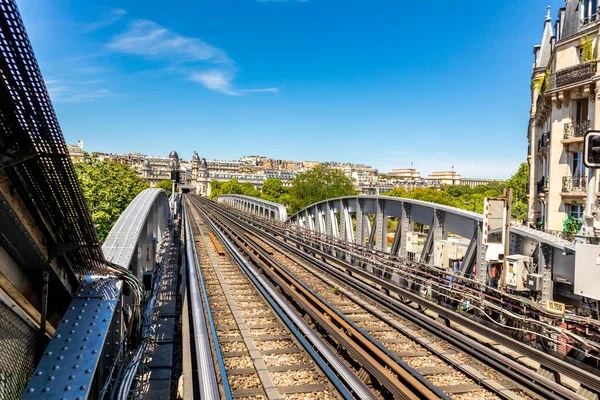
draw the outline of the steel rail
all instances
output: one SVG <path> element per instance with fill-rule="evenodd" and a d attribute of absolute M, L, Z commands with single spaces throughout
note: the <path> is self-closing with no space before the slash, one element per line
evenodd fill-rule
<path fill-rule="evenodd" d="M 246 238 L 239 228 L 215 219 L 215 221 L 242 251 L 267 275 L 273 283 L 282 289 L 332 337 L 339 343 L 343 345 L 346 350 L 393 395 L 398 398 L 415 399 L 436 399 L 441 398 L 450 399 L 445 394 L 410 367 L 374 340 L 365 332 L 341 314 L 334 311 L 333 307 L 316 295 L 304 285 L 290 277 L 291 274 L 278 264 L 265 252 L 261 252 L 259 247 Z"/>
<path fill-rule="evenodd" d="M 244 222 L 251 226 L 253 231 L 290 251 L 331 274 L 353 287 L 363 292 L 380 304 L 404 317 L 412 320 L 428 330 L 434 329 L 436 334 L 443 334 L 445 338 L 468 353 L 480 359 L 501 371 L 512 379 L 537 392 L 541 392 L 546 398 L 585 399 L 583 397 L 563 386 L 538 374 L 525 366 L 444 325 L 426 316 L 403 303 L 383 293 L 355 277 L 360 276 L 374 283 L 383 288 L 407 298 L 423 307 L 428 308 L 442 316 L 452 320 L 454 316 L 460 317 L 462 325 L 464 319 L 469 323 L 469 328 L 476 323 L 441 306 L 430 302 L 407 290 L 403 289 L 384 279 L 375 276 L 355 266 L 319 250 L 298 240 L 273 232 L 272 236 L 263 230 L 255 226 L 250 222 Z M 287 243 L 286 239 L 290 241 L 323 258 L 327 263 Z M 485 335 L 495 340 L 497 336 L 508 340 L 505 336 L 492 331 L 493 334 Z M 286 240 L 279 239 L 273 236 L 278 234 Z M 228 212 L 232 216 L 245 220 L 239 216 Z M 351 271 L 353 275 L 348 275 L 347 271 Z M 578 371 L 583 374 L 587 371 Z M 337 269 L 333 264 L 339 265 Z M 477 325 L 483 329 L 489 329 Z M 222 207 L 218 210 L 223 212 Z"/>
<path fill-rule="evenodd" d="M 214 339 L 213 341 L 216 355 L 222 379 L 222 383 L 224 387 L 225 397 L 227 399 L 232 399 L 232 395 L 231 390 L 226 372 L 226 369 L 220 346 L 218 339 L 216 327 L 210 306 L 206 287 L 203 275 L 200 266 L 200 264 L 196 246 L 194 244 L 193 249 L 197 267 L 197 272 L 201 286 L 203 300 L 206 307 L 206 315 L 208 319 L 212 335 Z M 196 244 L 192 228 L 189 228 L 192 243 Z M 187 223 L 189 223 L 189 219 L 187 219 Z"/>
<path fill-rule="evenodd" d="M 275 290 L 265 279 L 241 254 L 233 244 L 218 228 L 214 223 L 200 208 L 199 210 L 235 260 L 279 316 L 327 376 L 342 396 L 346 399 L 376 400 L 376 397 L 365 385 L 324 342 L 310 327 Z"/>
<path fill-rule="evenodd" d="M 197 377 L 199 385 L 199 391 L 201 400 L 220 400 L 219 389 L 215 371 L 213 367 L 213 363 L 212 352 L 204 314 L 204 309 L 199 291 L 200 291 L 198 276 L 198 261 L 193 240 L 186 207 L 184 204 L 184 214 L 185 236 L 187 266 L 189 279 L 189 290 L 194 331 L 193 335 L 195 346 L 197 369 Z"/>

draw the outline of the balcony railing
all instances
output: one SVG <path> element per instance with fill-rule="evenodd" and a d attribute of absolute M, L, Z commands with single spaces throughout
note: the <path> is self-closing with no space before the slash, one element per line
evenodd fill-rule
<path fill-rule="evenodd" d="M 564 124 L 564 139 L 583 137 L 589 129 L 590 121 L 585 119 L 584 121 L 574 122 Z"/>
<path fill-rule="evenodd" d="M 538 152 L 545 148 L 549 146 L 550 137 L 550 133 L 549 132 L 547 133 L 543 133 L 540 139 L 538 139 Z"/>
<path fill-rule="evenodd" d="M 582 192 L 586 192 L 587 180 L 587 176 L 568 176 L 562 178 L 562 193 Z"/>
<path fill-rule="evenodd" d="M 536 183 L 537 194 L 539 194 L 546 191 L 548 187 L 549 181 L 550 180 L 546 177 L 543 177 L 538 181 Z"/>
<path fill-rule="evenodd" d="M 591 61 L 582 64 L 567 68 L 562 69 L 553 74 L 550 75 L 549 89 L 551 90 L 565 86 L 571 85 L 580 82 L 590 79 L 595 75 L 597 67 L 596 61 Z"/>
<path fill-rule="evenodd" d="M 598 14 L 595 13 L 591 15 L 583 18 L 580 20 L 581 24 L 581 26 L 584 26 L 593 22 L 598 21 Z"/>

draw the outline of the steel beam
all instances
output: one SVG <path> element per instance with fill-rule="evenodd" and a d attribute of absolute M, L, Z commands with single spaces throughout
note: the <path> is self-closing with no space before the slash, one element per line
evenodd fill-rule
<path fill-rule="evenodd" d="M 365 240 L 364 209 L 364 200 L 359 198 L 357 202 L 356 221 L 356 229 L 355 242 L 360 245 L 365 245 Z"/>
<path fill-rule="evenodd" d="M 377 199 L 376 206 L 376 213 L 375 218 L 376 222 L 375 243 L 375 249 L 381 251 L 387 251 L 387 217 L 385 214 L 385 203 L 384 199 Z"/>
<path fill-rule="evenodd" d="M 38 365 L 21 399 L 25 400 L 52 399 L 84 399 L 88 397 L 97 373 L 104 373 L 99 367 L 106 341 L 116 307 L 121 296 L 122 282 L 115 278 L 96 276 L 86 276 L 83 281 L 62 321 Z"/>

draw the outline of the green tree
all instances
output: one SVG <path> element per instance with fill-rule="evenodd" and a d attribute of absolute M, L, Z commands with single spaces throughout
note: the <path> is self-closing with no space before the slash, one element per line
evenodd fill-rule
<path fill-rule="evenodd" d="M 253 184 L 247 182 L 240 185 L 242 192 L 241 194 L 245 196 L 258 197 L 260 197 L 260 192 L 255 188 Z"/>
<path fill-rule="evenodd" d="M 267 178 L 263 184 L 261 190 L 261 198 L 268 201 L 280 202 L 280 198 L 286 191 L 282 184 L 281 180 L 274 178 Z"/>
<path fill-rule="evenodd" d="M 345 175 L 342 171 L 328 167 L 324 165 L 318 165 L 310 170 L 300 174 L 295 177 L 289 192 L 290 197 L 290 212 L 294 213 L 311 204 L 330 198 L 353 195 L 357 193 L 351 179 Z"/>
<path fill-rule="evenodd" d="M 156 186 L 156 188 L 164 189 L 167 192 L 167 196 L 170 197 L 172 193 L 172 181 L 170 180 L 161 180 Z"/>
<path fill-rule="evenodd" d="M 133 169 L 128 165 L 107 160 L 101 161 L 97 158 L 86 155 L 83 162 L 74 163 L 75 168 L 91 213 L 100 241 L 103 242 L 112 227 L 120 215 L 135 197 L 148 186 L 144 179 L 138 177 Z"/>
<path fill-rule="evenodd" d="M 515 174 L 507 181 L 507 187 L 511 188 L 513 192 L 512 216 L 514 219 L 522 220 L 526 218 L 528 206 L 527 201 L 527 188 L 529 176 L 529 164 L 525 162 L 520 164 L 519 168 Z"/>
<path fill-rule="evenodd" d="M 210 198 L 214 199 L 219 196 L 225 194 L 236 194 L 249 196 L 256 197 L 260 197 L 260 192 L 255 188 L 253 184 L 247 182 L 240 184 L 236 177 L 230 180 L 225 182 L 211 181 L 211 193 Z"/>

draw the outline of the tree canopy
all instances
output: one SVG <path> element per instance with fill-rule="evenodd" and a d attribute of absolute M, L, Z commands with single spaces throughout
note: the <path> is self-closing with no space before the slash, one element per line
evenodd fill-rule
<path fill-rule="evenodd" d="M 527 216 L 528 205 L 527 200 L 527 188 L 529 176 L 529 164 L 525 162 L 520 165 L 518 170 L 507 182 L 507 186 L 513 189 L 513 202 L 512 217 L 521 220 L 525 219 Z"/>
<path fill-rule="evenodd" d="M 164 189 L 166 191 L 167 195 L 167 197 L 170 197 L 172 193 L 172 181 L 170 180 L 161 180 L 156 186 L 156 188 Z"/>
<path fill-rule="evenodd" d="M 260 197 L 265 200 L 269 201 L 278 202 L 282 195 L 287 192 L 282 183 L 281 180 L 274 178 L 267 178 L 261 188 L 261 193 Z"/>
<path fill-rule="evenodd" d="M 93 222 L 96 228 L 100 241 L 103 242 L 112 227 L 120 215 L 135 197 L 148 186 L 145 180 L 137 176 L 134 170 L 128 165 L 107 160 L 100 161 L 99 158 L 86 156 L 83 161 L 74 163 L 76 172 L 92 215 Z"/>
<path fill-rule="evenodd" d="M 246 182 L 240 184 L 236 177 L 230 180 L 225 182 L 213 181 L 211 183 L 211 199 L 214 199 L 218 196 L 224 194 L 238 194 L 248 196 L 256 197 L 260 197 L 260 192 L 255 188 L 253 184 Z"/>
<path fill-rule="evenodd" d="M 330 198 L 353 195 L 357 193 L 355 188 L 351 179 L 344 174 L 341 170 L 330 168 L 321 164 L 303 173 L 297 175 L 293 181 L 289 193 L 289 212 L 294 213 L 311 204 Z"/>

